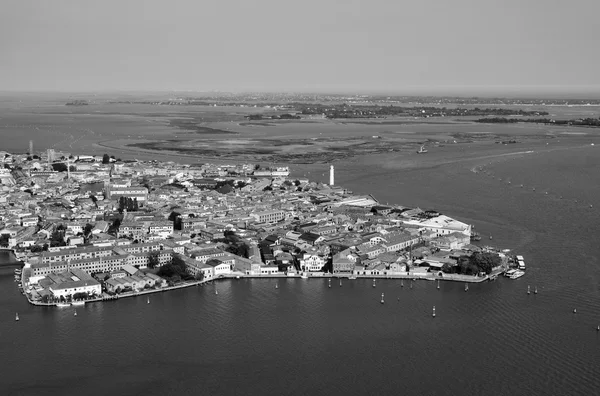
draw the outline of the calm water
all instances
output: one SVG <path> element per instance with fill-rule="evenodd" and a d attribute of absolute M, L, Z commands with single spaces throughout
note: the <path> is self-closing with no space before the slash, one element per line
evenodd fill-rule
<path fill-rule="evenodd" d="M 600 183 L 598 172 L 600 157 L 593 149 L 582 147 L 507 159 L 502 157 L 455 162 L 427 169 L 405 170 L 396 167 L 395 156 L 381 158 L 381 165 L 366 166 L 356 160 L 337 164 L 337 182 L 358 193 L 373 192 L 380 201 L 435 209 L 475 225 L 488 244 L 513 248 L 526 257 L 527 275 L 516 281 L 506 280 L 474 285 L 465 293 L 462 284 L 443 283 L 439 291 L 433 282 L 417 282 L 413 289 L 393 281 L 379 280 L 375 289 L 368 280 L 336 282 L 328 289 L 326 280 L 279 280 L 279 289 L 275 289 L 276 280 L 236 280 L 219 283 L 217 296 L 212 285 L 153 295 L 149 306 L 143 297 L 81 307 L 76 318 L 71 309 L 29 307 L 15 286 L 11 269 L 1 271 L 0 286 L 0 350 L 3 356 L 0 394 L 16 395 L 143 394 L 151 395 L 208 394 L 363 395 L 367 394 L 482 395 L 597 395 L 600 360 L 600 281 L 599 209 Z M 526 295 L 527 284 L 539 288 L 539 295 Z M 471 172 L 474 165 L 484 165 L 484 172 Z M 437 318 L 431 318 L 432 305 L 436 306 Z M 387 302 L 379 304 L 382 291 Z M 18 310 L 21 321 L 13 321 Z"/>

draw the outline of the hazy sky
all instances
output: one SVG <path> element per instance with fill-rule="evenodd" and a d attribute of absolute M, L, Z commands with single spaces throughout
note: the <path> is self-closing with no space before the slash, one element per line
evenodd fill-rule
<path fill-rule="evenodd" d="M 292 1 L 278 0 L 3 0 L 0 9 L 0 90 L 176 90 L 271 91 L 292 90 L 315 91 L 474 91 L 486 88 L 517 91 L 523 87 L 553 89 L 600 89 L 600 53 L 598 49 L 600 0 L 316 0 Z"/>

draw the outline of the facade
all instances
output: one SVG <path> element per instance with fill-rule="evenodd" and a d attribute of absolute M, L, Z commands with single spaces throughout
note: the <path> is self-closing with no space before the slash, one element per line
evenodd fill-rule
<path fill-rule="evenodd" d="M 281 210 L 270 210 L 266 211 L 251 213 L 250 216 L 252 217 L 259 223 L 267 223 L 271 224 L 279 222 L 285 218 L 285 212 Z"/>
<path fill-rule="evenodd" d="M 321 271 L 326 262 L 323 257 L 315 254 L 305 254 L 301 262 L 301 267 L 304 271 L 315 272 Z"/>
<path fill-rule="evenodd" d="M 118 186 L 112 183 L 108 183 L 105 187 L 105 198 L 113 200 L 117 200 L 121 197 L 131 198 L 132 199 L 136 198 L 138 202 L 143 202 L 147 201 L 148 197 L 148 191 L 146 187 L 121 186 L 121 185 Z"/>

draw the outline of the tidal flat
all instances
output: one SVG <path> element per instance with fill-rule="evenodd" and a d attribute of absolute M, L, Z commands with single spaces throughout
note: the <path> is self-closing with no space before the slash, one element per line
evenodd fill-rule
<path fill-rule="evenodd" d="M 468 117 L 434 117 L 430 118 L 396 117 L 369 119 L 316 119 L 252 121 L 246 118 L 251 114 L 275 114 L 283 112 L 265 108 L 230 106 L 176 106 L 111 102 L 109 97 L 98 97 L 85 106 L 65 106 L 67 97 L 22 95 L 0 97 L 0 136 L 3 150 L 25 153 L 31 139 L 37 152 L 50 148 L 58 150 L 98 155 L 108 153 L 123 159 L 170 159 L 186 163 L 217 161 L 307 165 L 330 163 L 355 159 L 361 163 L 380 162 L 385 158 L 394 158 L 389 162 L 401 167 L 430 166 L 481 156 L 499 156 L 531 150 L 547 150 L 593 143 L 600 134 L 599 129 L 535 124 L 481 124 Z M 597 118 L 598 107 L 553 107 L 549 110 L 556 118 L 593 113 Z M 428 151 L 423 156 L 415 152 L 422 146 Z"/>

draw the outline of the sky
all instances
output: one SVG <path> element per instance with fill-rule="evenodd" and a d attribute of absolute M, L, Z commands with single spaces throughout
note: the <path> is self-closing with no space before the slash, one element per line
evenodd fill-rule
<path fill-rule="evenodd" d="M 7 91 L 227 91 L 231 92 L 260 91 L 435 93 L 519 92 L 528 91 L 600 92 L 600 53 L 597 42 L 600 0 L 428 0 L 406 1 L 382 0 L 308 0 L 299 1 L 249 0 L 3 0 L 0 15 L 0 90 Z"/>

